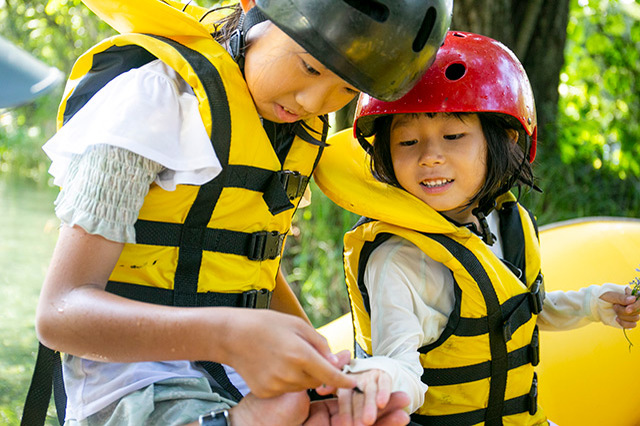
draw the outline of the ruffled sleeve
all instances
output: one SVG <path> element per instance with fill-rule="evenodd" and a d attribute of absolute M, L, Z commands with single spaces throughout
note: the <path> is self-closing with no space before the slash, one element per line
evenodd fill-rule
<path fill-rule="evenodd" d="M 73 155 L 60 193 L 55 203 L 56 214 L 62 222 L 70 226 L 78 225 L 89 233 L 100 235 L 109 240 L 124 243 L 135 243 L 135 232 L 134 225 L 150 185 L 156 176 L 162 169 L 161 165 L 127 150 L 109 145 L 94 145 L 81 155 Z"/>
<path fill-rule="evenodd" d="M 191 89 L 178 74 L 161 61 L 156 60 L 140 68 L 133 69 L 115 78 L 93 96 L 42 148 L 52 161 L 49 172 L 54 178 L 54 184 L 59 186 L 65 181 L 73 156 L 84 153 L 88 148 L 97 145 L 109 145 L 123 148 L 162 165 L 165 169 L 156 176 L 156 183 L 168 190 L 173 190 L 177 184 L 201 185 L 216 177 L 222 169 L 200 117 L 197 100 Z"/>

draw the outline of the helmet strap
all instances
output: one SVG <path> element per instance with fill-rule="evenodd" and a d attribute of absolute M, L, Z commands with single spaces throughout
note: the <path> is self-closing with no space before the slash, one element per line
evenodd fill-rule
<path fill-rule="evenodd" d="M 487 202 L 481 203 L 478 207 L 472 210 L 472 214 L 477 218 L 480 225 L 480 233 L 484 242 L 488 245 L 492 246 L 496 242 L 496 237 L 491 231 L 488 224 L 487 217 L 491 212 L 495 208 L 496 204 L 495 200 L 490 200 Z"/>
<path fill-rule="evenodd" d="M 245 36 L 252 27 L 269 19 L 255 6 L 241 16 L 238 26 L 229 39 L 229 50 L 234 60 L 239 66 L 241 70 L 244 70 L 244 62 L 245 58 L 244 56 L 246 44 Z"/>

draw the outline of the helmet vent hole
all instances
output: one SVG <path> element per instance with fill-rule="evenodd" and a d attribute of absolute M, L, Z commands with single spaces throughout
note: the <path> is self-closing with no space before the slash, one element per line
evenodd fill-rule
<path fill-rule="evenodd" d="M 419 52 L 423 49 L 429 38 L 431 34 L 434 27 L 436 21 L 437 15 L 436 9 L 434 7 L 430 7 L 427 11 L 424 18 L 420 28 L 414 40 L 412 48 L 414 52 Z"/>
<path fill-rule="evenodd" d="M 459 63 L 455 63 L 448 66 L 445 71 L 445 76 L 448 80 L 453 81 L 458 80 L 464 76 L 466 72 L 466 68 L 463 64 Z"/>
<path fill-rule="evenodd" d="M 378 22 L 384 22 L 388 19 L 390 12 L 387 6 L 377 1 L 373 0 L 342 0 L 347 4 L 360 12 L 368 16 L 372 19 Z"/>

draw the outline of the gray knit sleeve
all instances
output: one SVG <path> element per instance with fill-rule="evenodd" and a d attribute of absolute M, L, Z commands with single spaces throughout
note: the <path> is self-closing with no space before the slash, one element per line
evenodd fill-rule
<path fill-rule="evenodd" d="M 152 183 L 159 172 L 163 169 L 161 165 L 123 148 L 103 144 L 89 147 L 83 154 L 73 156 L 61 191 L 55 203 L 55 212 L 62 222 L 70 226 L 77 225 L 85 229 L 88 233 L 100 235 L 110 240 L 125 243 L 135 243 L 135 230 L 133 226 L 137 219 L 140 209 Z"/>

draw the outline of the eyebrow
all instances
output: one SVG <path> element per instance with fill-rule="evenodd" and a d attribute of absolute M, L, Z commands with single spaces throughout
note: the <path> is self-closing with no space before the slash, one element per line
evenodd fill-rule
<path fill-rule="evenodd" d="M 399 114 L 401 115 L 397 115 L 393 121 L 390 129 L 393 130 L 399 127 L 408 126 L 409 122 L 414 120 L 417 118 L 412 114 Z"/>

